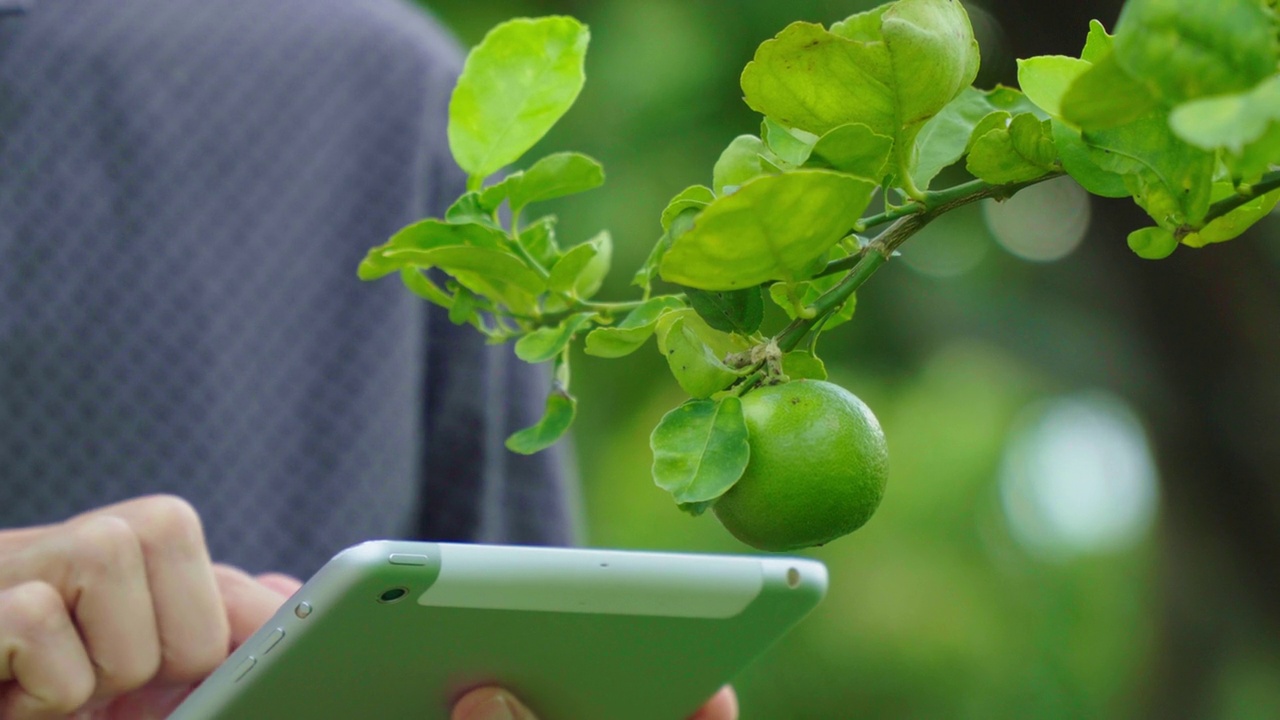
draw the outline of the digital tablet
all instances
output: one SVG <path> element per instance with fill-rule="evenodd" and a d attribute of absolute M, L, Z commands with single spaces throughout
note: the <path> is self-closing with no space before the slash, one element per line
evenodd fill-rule
<path fill-rule="evenodd" d="M 174 720 L 247 720 L 383 718 L 413 720 L 448 720 L 452 703 L 478 685 L 501 685 L 516 694 L 543 720 L 684 720 L 815 606 L 826 592 L 827 574 L 823 564 L 809 559 L 384 541 L 357 545 L 335 556 L 289 600 L 274 617 L 207 678 L 170 717 Z"/>

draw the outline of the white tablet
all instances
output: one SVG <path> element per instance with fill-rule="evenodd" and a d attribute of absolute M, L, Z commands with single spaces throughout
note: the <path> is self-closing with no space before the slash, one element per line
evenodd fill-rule
<path fill-rule="evenodd" d="M 826 592 L 827 576 L 824 565 L 808 559 L 382 541 L 357 545 L 335 556 L 171 715 L 174 720 L 245 720 L 389 718 L 447 720 L 452 703 L 474 687 L 497 684 L 515 693 L 543 720 L 683 720 L 813 608 Z"/>

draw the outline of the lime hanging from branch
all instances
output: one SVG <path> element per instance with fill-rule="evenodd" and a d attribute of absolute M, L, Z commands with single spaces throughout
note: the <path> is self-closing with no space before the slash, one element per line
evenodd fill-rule
<path fill-rule="evenodd" d="M 856 530 L 867 522 L 883 498 L 888 472 L 888 455 L 885 437 L 872 411 L 857 397 L 838 385 L 821 381 L 801 380 L 755 389 L 741 398 L 751 457 L 741 477 L 713 506 L 713 512 L 733 535 L 748 545 L 766 551 L 786 551 L 821 545 Z"/>

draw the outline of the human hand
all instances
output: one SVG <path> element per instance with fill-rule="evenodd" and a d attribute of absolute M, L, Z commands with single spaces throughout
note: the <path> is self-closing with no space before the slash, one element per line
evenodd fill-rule
<path fill-rule="evenodd" d="M 469 693 L 459 700 L 453 709 L 451 720 L 539 720 L 524 705 L 507 693 L 497 688 L 480 688 Z M 738 720 L 738 702 L 732 687 L 726 685 L 705 705 L 688 720 Z"/>
<path fill-rule="evenodd" d="M 151 496 L 95 510 L 54 525 L 0 531 L 0 719 L 21 720 L 67 717 L 130 720 L 165 717 L 193 686 L 221 663 L 235 645 L 249 637 L 299 585 L 297 581 L 277 574 L 254 579 L 236 569 L 211 563 L 199 517 L 187 502 L 172 496 Z"/>

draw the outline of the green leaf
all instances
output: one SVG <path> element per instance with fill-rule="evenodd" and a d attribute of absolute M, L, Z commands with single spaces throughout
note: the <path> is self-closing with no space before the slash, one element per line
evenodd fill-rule
<path fill-rule="evenodd" d="M 651 250 L 649 255 L 645 262 L 633 277 L 631 284 L 642 288 L 648 293 L 653 279 L 657 276 L 662 261 L 675 239 L 692 229 L 696 217 L 701 211 L 702 206 L 695 205 L 681 210 L 672 217 L 667 228 Z"/>
<path fill-rule="evenodd" d="M 827 168 L 872 180 L 881 180 L 885 174 L 885 168 L 892 151 L 893 141 L 891 137 L 877 134 L 864 124 L 854 123 L 833 128 L 819 138 L 805 162 L 806 167 Z"/>
<path fill-rule="evenodd" d="M 893 139 L 899 166 L 906 168 L 920 126 L 937 113 L 975 80 L 980 56 L 964 7 L 954 0 L 901 0 L 884 8 L 854 16 L 826 31 L 819 25 L 797 21 L 760 46 L 741 77 L 748 106 L 791 127 L 821 135 L 840 125 L 863 123 L 876 133 Z"/>
<path fill-rule="evenodd" d="M 700 400 L 685 403 L 666 414 L 652 432 L 649 442 L 654 456 L 652 471 L 656 485 L 671 493 L 676 502 L 682 505 L 708 503 L 723 495 L 741 476 L 749 460 L 748 433 L 740 401 L 737 397 L 728 397 L 718 401 Z"/>
<path fill-rule="evenodd" d="M 1084 142 L 1079 131 L 1061 121 L 1052 119 L 1054 141 L 1059 153 L 1063 168 L 1075 181 L 1092 194 L 1112 198 L 1129 197 L 1129 192 L 1123 176 L 1104 170 L 1095 163 L 1088 146 Z"/>
<path fill-rule="evenodd" d="M 1246 146 L 1241 154 L 1226 153 L 1223 159 L 1234 176 L 1249 182 L 1255 182 L 1260 179 L 1262 174 L 1273 167 L 1280 164 L 1280 124 L 1274 124 L 1258 140 Z"/>
<path fill-rule="evenodd" d="M 871 42 L 850 40 L 829 32 L 816 23 L 794 22 L 772 39 L 761 44 L 742 74 L 741 82 L 747 104 L 754 110 L 789 125 L 819 135 L 839 126 L 855 122 L 864 124 L 881 134 L 895 135 L 899 125 L 891 84 L 888 51 L 881 39 Z"/>
<path fill-rule="evenodd" d="M 826 380 L 828 376 L 825 365 L 821 359 L 807 351 L 794 351 L 784 354 L 782 362 L 783 372 L 792 380 L 804 379 L 819 380 Z"/>
<path fill-rule="evenodd" d="M 612 244 L 611 237 L 607 231 L 602 231 L 589 240 L 570 249 L 551 270 L 547 284 L 550 291 L 569 294 L 579 298 L 590 298 L 599 288 L 611 264 Z"/>
<path fill-rule="evenodd" d="M 734 332 L 744 335 L 751 335 L 758 330 L 763 320 L 763 299 L 760 286 L 733 291 L 707 291 L 692 289 L 687 294 L 689 304 L 712 328 L 725 332 Z"/>
<path fill-rule="evenodd" d="M 686 513 L 693 517 L 699 517 L 714 506 L 715 501 L 704 501 L 706 502 L 688 503 L 677 503 L 677 508 L 681 511 Z"/>
<path fill-rule="evenodd" d="M 1095 63 L 1113 50 L 1112 36 L 1106 32 L 1105 28 L 1100 21 L 1095 19 L 1090 21 L 1089 31 L 1080 59 L 1090 63 Z"/>
<path fill-rule="evenodd" d="M 897 96 L 898 118 L 902 125 L 909 126 L 923 122 L 937 113 L 974 81 L 979 68 L 980 52 L 967 14 L 958 0 L 898 0 L 883 14 L 882 31 L 891 59 L 893 84 Z"/>
<path fill-rule="evenodd" d="M 583 154 L 571 152 L 561 152 L 544 157 L 526 170 L 512 174 L 491 189 L 496 191 L 500 186 L 513 212 L 518 212 L 529 204 L 583 192 L 599 187 L 604 181 L 604 171 L 599 162 Z"/>
<path fill-rule="evenodd" d="M 1024 93 L 1017 89 L 1004 86 L 998 86 L 988 91 L 981 91 L 994 110 L 1001 110 L 1006 112 L 1011 116 L 1023 113 L 1031 113 L 1041 120 L 1049 118 L 1048 113 L 1031 101 Z"/>
<path fill-rule="evenodd" d="M 558 356 L 572 340 L 574 336 L 586 326 L 595 314 L 589 312 L 573 314 L 557 326 L 540 328 L 522 337 L 515 345 L 515 354 L 523 361 L 534 364 L 548 361 Z"/>
<path fill-rule="evenodd" d="M 1029 98 L 1052 116 L 1052 136 L 1064 170 L 1089 192 L 1106 197 L 1127 197 L 1129 193 L 1122 176 L 1102 169 L 1092 159 L 1080 131 L 1061 120 L 1063 99 L 1071 85 L 1092 66 L 1089 61 L 1061 56 L 1041 56 L 1018 61 L 1019 83 Z M 1110 41 L 1100 23 L 1093 20 L 1084 55 L 1091 57 L 1102 55 L 1109 51 Z"/>
<path fill-rule="evenodd" d="M 964 150 L 966 154 L 970 152 L 977 141 L 989 133 L 996 130 L 1007 130 L 1013 117 L 1008 111 L 997 110 L 982 118 L 975 126 Z"/>
<path fill-rule="evenodd" d="M 1247 92 L 1200 99 L 1186 103 L 1174 109 L 1170 116 L 1170 124 L 1175 134 L 1192 145 L 1207 150 L 1225 149 L 1230 155 L 1228 161 L 1239 174 L 1246 177 L 1261 174 L 1271 165 L 1280 162 L 1280 75 L 1274 75 Z"/>
<path fill-rule="evenodd" d="M 438 286 L 422 271 L 416 268 L 405 268 L 400 271 L 401 282 L 414 294 L 432 303 L 450 310 L 454 302 L 453 298 Z"/>
<path fill-rule="evenodd" d="M 1214 154 L 1191 146 L 1172 133 L 1165 113 L 1155 113 L 1120 127 L 1083 134 L 1083 140 L 1091 149 L 1090 156 L 1101 170 L 1126 175 L 1126 185 L 1136 201 L 1163 227 L 1172 228 L 1181 225 L 1197 225 L 1206 214 L 1209 206 L 1215 160 Z"/>
<path fill-rule="evenodd" d="M 751 347 L 751 343 L 745 338 L 713 329 L 691 307 L 664 312 L 659 318 L 655 332 L 659 352 L 664 355 L 668 354 L 667 340 L 676 321 L 682 321 L 685 328 L 693 332 L 702 343 L 708 346 L 717 359 L 722 359 L 731 354 L 743 352 Z"/>
<path fill-rule="evenodd" d="M 1192 247 L 1202 247 L 1208 244 L 1222 242 L 1236 238 L 1257 222 L 1271 213 L 1280 198 L 1280 191 L 1275 191 L 1255 198 L 1227 214 L 1212 221 L 1199 230 L 1188 234 L 1182 238 L 1182 244 Z M 1235 191 L 1230 183 L 1223 182 L 1214 184 L 1213 202 L 1223 200 L 1233 195 Z"/>
<path fill-rule="evenodd" d="M 404 266 L 426 269 L 438 267 L 457 277 L 464 274 L 491 279 L 512 285 L 530 294 L 536 295 L 545 289 L 544 282 L 515 256 L 505 251 L 463 246 L 451 246 L 425 250 L 391 248 L 383 256 L 390 262 L 396 262 Z"/>
<path fill-rule="evenodd" d="M 781 175 L 756 178 L 733 194 L 719 197 L 696 217 L 693 228 L 673 242 L 660 264 L 663 279 L 704 290 L 734 290 L 772 280 L 801 280 L 806 270 L 844 236 L 865 210 L 877 185 L 871 181 L 825 170 L 799 170 Z"/>
<path fill-rule="evenodd" d="M 1133 252 L 1143 259 L 1156 260 L 1168 257 L 1177 248 L 1178 242 L 1170 230 L 1159 227 L 1148 227 L 1134 231 L 1128 235 L 1128 245 Z"/>
<path fill-rule="evenodd" d="M 713 167 L 713 188 L 716 195 L 723 195 L 756 178 L 771 173 L 761 164 L 761 155 L 769 151 L 761 139 L 752 135 L 741 135 L 734 139 L 722 153 Z"/>
<path fill-rule="evenodd" d="M 818 137 L 800 130 L 792 130 L 782 125 L 767 116 L 762 122 L 761 139 L 772 154 L 790 168 L 795 168 L 804 165 L 809 156 Z"/>
<path fill-rule="evenodd" d="M 1276 25 L 1274 17 L 1256 0 L 1127 0 L 1115 27 L 1114 56 L 1121 67 L 1170 105 L 1199 97 L 1245 91 L 1276 71 Z"/>
<path fill-rule="evenodd" d="M 726 366 L 717 355 L 714 349 L 702 340 L 696 332 L 685 326 L 685 319 L 678 319 L 671 326 L 665 336 L 665 357 L 673 375 L 682 389 L 693 398 L 705 398 L 727 387 L 740 376 Z"/>
<path fill-rule="evenodd" d="M 516 311 L 526 312 L 532 309 L 535 297 L 546 289 L 544 282 L 517 257 L 506 251 L 464 246 L 449 246 L 428 250 L 406 249 L 390 249 L 383 252 L 383 261 L 402 267 L 430 268 L 437 267 L 449 273 L 461 284 L 477 294 L 499 301 Z"/>
<path fill-rule="evenodd" d="M 817 299 L 835 286 L 844 276 L 840 274 L 835 274 L 808 281 L 795 283 L 789 293 L 787 283 L 774 283 L 769 289 L 771 299 L 783 310 L 790 319 L 794 320 L 798 318 L 797 305 L 803 308 L 812 306 Z M 856 308 L 856 294 L 848 299 L 842 306 L 829 316 L 823 325 L 823 332 L 830 330 L 851 320 Z"/>
<path fill-rule="evenodd" d="M 502 230 L 493 216 L 497 205 L 487 205 L 480 192 L 466 192 L 446 210 L 445 219 L 450 224 L 465 224 L 472 223 L 482 225 L 500 231 Z"/>
<path fill-rule="evenodd" d="M 576 415 L 576 399 L 565 391 L 557 389 L 548 394 L 543 417 L 534 425 L 517 432 L 507 438 L 505 445 L 511 451 L 519 454 L 530 455 L 550 447 L 567 432 Z"/>
<path fill-rule="evenodd" d="M 358 269 L 358 275 L 363 280 L 374 280 L 399 270 L 406 265 L 406 261 L 387 258 L 387 252 L 394 250 L 428 250 L 452 246 L 465 246 L 501 250 L 504 246 L 505 234 L 495 228 L 475 223 L 455 224 L 435 219 L 426 219 L 405 227 L 398 231 L 384 244 L 370 249 Z"/>
<path fill-rule="evenodd" d="M 555 228 L 557 220 L 556 216 L 545 216 L 538 219 L 521 229 L 519 236 L 519 242 L 525 249 L 542 267 L 547 268 L 554 266 L 562 256 L 556 239 Z"/>
<path fill-rule="evenodd" d="M 1073 82 L 1092 67 L 1090 63 L 1079 59 L 1062 56 L 1039 56 L 1017 61 L 1019 86 L 1029 99 L 1052 116 L 1058 117 L 1062 116 L 1061 105 L 1062 99 Z"/>
<path fill-rule="evenodd" d="M 701 185 L 695 185 L 686 188 L 669 201 L 668 205 L 664 209 L 661 216 L 661 224 L 664 231 L 669 231 L 675 218 L 686 210 L 692 209 L 700 210 L 712 202 L 717 197 L 711 189 Z"/>
<path fill-rule="evenodd" d="M 472 321 L 475 315 L 476 303 L 476 296 L 465 287 L 459 287 L 453 298 L 453 302 L 448 315 L 451 322 L 456 325 L 463 325 Z"/>
<path fill-rule="evenodd" d="M 585 81 L 584 64 L 589 37 L 588 29 L 573 18 L 556 16 L 536 19 L 515 19 L 495 27 L 468 56 L 449 105 L 448 140 L 456 162 L 472 177 L 486 177 L 518 159 L 542 137 L 574 103 Z"/>
<path fill-rule="evenodd" d="M 967 160 L 967 168 L 972 175 L 992 184 L 1003 184 L 1027 181 L 1058 170 L 1057 152 L 1053 141 L 1051 121 L 1040 120 L 1030 113 L 1015 115 L 1007 129 L 994 129 L 984 135 L 975 142 Z"/>
<path fill-rule="evenodd" d="M 1073 81 L 1059 101 L 1059 106 L 1063 119 L 1086 131 L 1110 129 L 1135 121 L 1159 107 L 1159 100 L 1142 84 L 1123 70 L 1112 53 L 1096 61 L 1092 66 Z"/>
<path fill-rule="evenodd" d="M 614 358 L 626 356 L 640 348 L 653 334 L 662 315 L 670 311 L 683 308 L 683 303 L 677 298 L 670 296 L 658 296 L 645 302 L 634 310 L 616 327 L 597 327 L 586 336 L 585 353 L 597 357 Z"/>
<path fill-rule="evenodd" d="M 880 42 L 883 38 L 881 27 L 885 13 L 892 7 L 892 3 L 884 3 L 872 9 L 856 13 L 841 21 L 834 23 L 830 29 L 833 34 L 851 40 L 866 42 Z"/>
<path fill-rule="evenodd" d="M 979 124 L 998 113 L 1007 117 L 1007 113 L 993 105 L 990 94 L 969 86 L 922 127 L 916 139 L 916 151 L 912 165 L 911 174 L 916 186 L 925 190 L 940 171 L 958 161 L 964 154 L 969 146 Z"/>

